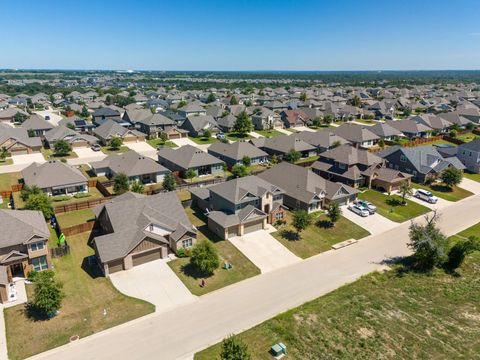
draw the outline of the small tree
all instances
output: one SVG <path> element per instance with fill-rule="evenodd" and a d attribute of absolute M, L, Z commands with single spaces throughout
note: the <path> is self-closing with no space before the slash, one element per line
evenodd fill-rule
<path fill-rule="evenodd" d="M 415 261 L 414 266 L 420 270 L 425 271 L 431 271 L 436 266 L 443 264 L 445 257 L 445 251 L 448 241 L 446 237 L 436 225 L 439 218 L 435 210 L 432 215 L 425 215 L 426 224 L 413 223 L 410 225 L 409 232 L 410 241 L 407 245 L 414 251 L 413 258 Z"/>
<path fill-rule="evenodd" d="M 50 219 L 53 214 L 53 210 L 51 200 L 46 193 L 40 192 L 42 193 L 33 194 L 29 195 L 25 204 L 25 209 L 30 210 L 34 210 L 41 211 L 43 214 L 45 219 Z"/>
<path fill-rule="evenodd" d="M 335 223 L 340 219 L 342 212 L 342 211 L 338 203 L 336 202 L 330 202 L 329 206 L 328 207 L 327 217 L 329 218 L 331 226 L 335 226 Z"/>
<path fill-rule="evenodd" d="M 247 176 L 249 173 L 248 169 L 245 165 L 241 164 L 235 164 L 232 168 L 232 173 L 235 178 L 239 178 Z"/>
<path fill-rule="evenodd" d="M 133 192 L 143 194 L 144 190 L 145 190 L 145 186 L 139 181 L 134 181 L 130 186 L 130 190 Z"/>
<path fill-rule="evenodd" d="M 324 124 L 328 125 L 332 123 L 334 120 L 334 118 L 332 114 L 326 114 L 323 118 L 323 120 Z"/>
<path fill-rule="evenodd" d="M 83 106 L 81 111 L 80 116 L 84 118 L 88 118 L 90 115 L 90 114 L 87 107 L 85 106 Z"/>
<path fill-rule="evenodd" d="M 123 143 L 123 139 L 119 137 L 116 136 L 112 138 L 109 143 L 109 147 L 114 150 L 119 150 Z"/>
<path fill-rule="evenodd" d="M 0 150 L 0 159 L 1 161 L 5 161 L 6 158 L 9 154 L 8 149 L 7 151 L 6 147 L 2 147 Z"/>
<path fill-rule="evenodd" d="M 68 128 L 72 130 L 75 130 L 75 125 L 73 123 L 69 123 L 65 126 Z"/>
<path fill-rule="evenodd" d="M 214 94 L 212 93 L 210 93 L 206 101 L 207 103 L 211 103 L 216 101 L 216 98 Z"/>
<path fill-rule="evenodd" d="M 233 129 L 234 132 L 240 134 L 245 135 L 251 131 L 253 127 L 251 119 L 245 111 L 242 111 L 238 116 L 234 124 Z"/>
<path fill-rule="evenodd" d="M 378 142 L 378 146 L 383 149 L 385 146 L 385 141 L 382 139 L 381 138 Z"/>
<path fill-rule="evenodd" d="M 207 139 L 210 139 L 212 135 L 212 134 L 211 130 L 207 129 L 206 128 L 203 132 L 203 137 Z"/>
<path fill-rule="evenodd" d="M 205 240 L 198 243 L 194 246 L 192 250 L 192 254 L 190 260 L 191 265 L 195 267 L 200 273 L 207 275 L 211 275 L 218 267 L 220 262 L 216 248 L 212 245 L 210 241 Z"/>
<path fill-rule="evenodd" d="M 304 92 L 303 91 L 300 95 L 299 100 L 305 102 L 308 98 L 306 93 Z"/>
<path fill-rule="evenodd" d="M 291 149 L 284 157 L 285 160 L 291 163 L 294 163 L 301 159 L 301 153 L 293 149 Z"/>
<path fill-rule="evenodd" d="M 463 178 L 463 171 L 452 166 L 444 170 L 441 174 L 441 179 L 444 184 L 449 188 L 451 189 L 455 186 L 461 183 L 461 182 Z"/>
<path fill-rule="evenodd" d="M 192 182 L 193 182 L 193 180 L 197 175 L 195 171 L 196 170 L 194 170 L 190 168 L 190 169 L 187 170 L 185 174 L 185 177 L 188 179 Z"/>
<path fill-rule="evenodd" d="M 479 238 L 472 236 L 467 239 L 461 239 L 456 242 L 448 252 L 448 259 L 446 265 L 448 269 L 452 271 L 456 269 L 462 265 L 466 256 L 474 251 L 480 251 L 480 243 Z"/>
<path fill-rule="evenodd" d="M 72 150 L 72 148 L 71 144 L 64 140 L 57 140 L 54 145 L 54 149 L 55 155 L 60 156 L 65 156 L 69 154 Z"/>
<path fill-rule="evenodd" d="M 25 114 L 20 112 L 17 112 L 14 116 L 14 122 L 18 123 L 22 123 L 29 117 Z"/>
<path fill-rule="evenodd" d="M 171 191 L 175 190 L 176 186 L 176 181 L 174 176 L 170 173 L 169 173 L 165 175 L 163 181 L 163 188 L 167 191 Z"/>
<path fill-rule="evenodd" d="M 239 339 L 234 335 L 231 335 L 222 341 L 222 346 L 220 356 L 220 360 L 250 360 L 251 358 L 247 345 Z"/>
<path fill-rule="evenodd" d="M 243 166 L 244 164 L 247 168 L 248 167 L 251 165 L 251 158 L 248 156 L 244 156 L 242 159 Z"/>
<path fill-rule="evenodd" d="M 406 199 L 412 196 L 413 196 L 413 190 L 410 184 L 406 181 L 405 181 L 400 185 L 399 190 L 402 200 L 402 204 L 406 204 Z"/>
<path fill-rule="evenodd" d="M 30 195 L 37 194 L 41 194 L 42 192 L 42 191 L 38 186 L 34 185 L 32 186 L 24 185 L 21 191 L 20 196 L 20 197 L 24 202 L 27 201 L 27 200 Z"/>
<path fill-rule="evenodd" d="M 292 225 L 295 229 L 297 233 L 298 238 L 300 239 L 301 237 L 301 231 L 305 230 L 311 224 L 312 220 L 310 214 L 309 214 L 304 210 L 296 210 L 293 212 L 292 221 Z"/>
<path fill-rule="evenodd" d="M 40 272 L 35 276 L 33 300 L 31 304 L 37 311 L 46 316 L 51 315 L 61 308 L 61 304 L 64 297 L 63 289 L 63 285 L 55 279 L 54 271 L 48 270 L 46 271 Z"/>
<path fill-rule="evenodd" d="M 317 127 L 315 128 L 321 127 L 321 119 L 319 117 L 315 117 L 312 121 L 312 126 Z"/>
<path fill-rule="evenodd" d="M 273 154 L 275 155 L 272 155 L 271 160 L 270 159 L 271 164 L 275 165 L 278 164 L 278 159 L 277 155 Z"/>
<path fill-rule="evenodd" d="M 449 135 L 450 137 L 455 138 L 457 137 L 458 133 L 458 131 L 454 129 L 452 129 L 451 131 L 450 129 Z"/>
<path fill-rule="evenodd" d="M 234 96 L 236 95 L 232 95 L 231 99 L 230 100 L 230 105 L 238 105 L 238 99 Z"/>
<path fill-rule="evenodd" d="M 127 175 L 124 173 L 118 173 L 114 178 L 114 184 L 113 188 L 115 193 L 118 194 L 122 194 L 128 191 L 129 191 L 129 181 Z"/>
<path fill-rule="evenodd" d="M 331 148 L 331 149 L 341 146 L 341 142 L 340 140 L 336 140 L 332 143 Z"/>

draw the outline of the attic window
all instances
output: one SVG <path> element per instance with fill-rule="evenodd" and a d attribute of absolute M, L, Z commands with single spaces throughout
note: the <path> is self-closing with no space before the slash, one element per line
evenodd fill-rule
<path fill-rule="evenodd" d="M 400 161 L 402 162 L 406 162 L 407 159 L 406 159 L 405 155 L 402 154 L 400 157 Z"/>

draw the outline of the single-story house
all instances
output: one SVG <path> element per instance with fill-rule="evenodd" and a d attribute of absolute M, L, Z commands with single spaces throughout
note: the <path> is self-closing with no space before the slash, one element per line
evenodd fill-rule
<path fill-rule="evenodd" d="M 53 148 L 56 142 L 60 140 L 63 140 L 67 142 L 73 147 L 86 147 L 90 146 L 99 142 L 99 139 L 91 135 L 85 134 L 81 134 L 77 132 L 62 125 L 59 125 L 45 133 L 45 141 L 47 145 L 51 148 Z"/>
<path fill-rule="evenodd" d="M 108 120 L 94 130 L 94 135 L 99 138 L 102 144 L 106 145 L 112 138 L 117 137 L 121 138 L 125 142 L 134 142 L 145 141 L 146 136 L 145 134 L 133 129 L 128 129 L 111 120 Z"/>
<path fill-rule="evenodd" d="M 0 149 L 4 148 L 12 155 L 19 155 L 28 154 L 40 151 L 42 147 L 42 143 L 40 138 L 36 137 L 29 137 L 26 129 L 20 128 L 13 128 L 7 125 L 0 123 Z"/>
<path fill-rule="evenodd" d="M 208 149 L 208 153 L 224 161 L 227 165 L 232 166 L 236 164 L 241 163 L 244 158 L 247 157 L 249 158 L 252 165 L 260 164 L 268 161 L 268 154 L 262 150 L 247 142 L 242 141 L 238 141 L 233 143 L 229 143 L 217 142 L 212 144 Z"/>

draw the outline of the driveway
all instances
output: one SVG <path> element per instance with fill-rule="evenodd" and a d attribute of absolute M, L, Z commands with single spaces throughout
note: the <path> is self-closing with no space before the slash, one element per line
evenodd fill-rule
<path fill-rule="evenodd" d="M 358 225 L 370 232 L 373 235 L 379 234 L 398 226 L 398 223 L 392 221 L 376 213 L 367 217 L 362 217 L 358 215 L 352 211 L 346 206 L 342 206 L 342 212 L 343 216 Z"/>
<path fill-rule="evenodd" d="M 250 132 L 249 131 L 249 135 L 254 138 L 263 138 L 264 136 L 254 131 Z"/>
<path fill-rule="evenodd" d="M 464 177 L 460 185 L 459 186 L 464 189 L 470 191 L 475 194 L 480 194 L 480 182 L 475 181 Z"/>
<path fill-rule="evenodd" d="M 229 239 L 233 244 L 236 247 L 246 256 L 264 273 L 272 271 L 301 261 L 301 259 L 292 253 L 265 230 L 259 230 L 248 234 Z"/>
<path fill-rule="evenodd" d="M 305 126 L 295 126 L 297 127 L 292 127 L 296 130 L 301 132 L 302 131 L 316 132 L 316 130 L 310 128 Z"/>
<path fill-rule="evenodd" d="M 41 153 L 31 153 L 33 154 L 18 155 L 14 155 L 11 157 L 14 164 L 10 165 L 4 165 L 0 166 L 0 173 L 6 173 L 17 172 L 21 171 L 28 166 L 34 162 L 41 163 L 47 162 Z"/>
<path fill-rule="evenodd" d="M 205 152 L 207 152 L 208 148 L 211 144 L 207 144 L 201 145 L 196 143 L 188 138 L 181 138 L 179 139 L 172 139 L 171 141 L 177 145 L 177 146 L 182 147 L 180 146 L 190 145 L 198 148 Z"/>
<path fill-rule="evenodd" d="M 153 159 L 156 160 L 158 159 L 157 154 L 157 150 L 148 144 L 147 142 L 142 141 L 140 142 L 127 142 L 123 144 L 129 148 L 129 149 L 133 150 L 142 155 Z"/>
<path fill-rule="evenodd" d="M 414 196 L 412 196 L 408 199 L 427 207 L 433 210 L 439 210 L 449 206 L 455 202 L 453 202 L 449 201 L 438 197 L 438 200 L 436 204 L 432 204 L 420 199 L 419 199 Z M 413 191 L 415 194 L 415 189 L 413 186 Z"/>
<path fill-rule="evenodd" d="M 107 155 L 100 151 L 94 151 L 89 147 L 81 147 L 77 148 L 72 149 L 77 155 L 79 157 L 71 159 L 67 159 L 67 163 L 71 165 L 76 165 L 87 164 L 91 162 L 94 162 L 103 160 Z"/>
<path fill-rule="evenodd" d="M 170 268 L 167 264 L 168 259 L 161 259 L 137 266 L 129 270 L 119 272 L 109 275 L 114 286 L 121 292 L 129 296 L 141 299 L 149 302 L 155 305 L 157 313 L 166 311 L 175 307 L 193 302 L 197 299 L 185 286 Z"/>

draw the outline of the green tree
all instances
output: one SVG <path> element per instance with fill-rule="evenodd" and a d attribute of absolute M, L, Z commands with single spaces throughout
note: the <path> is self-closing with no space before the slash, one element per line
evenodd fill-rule
<path fill-rule="evenodd" d="M 310 226 L 312 221 L 312 217 L 304 210 L 296 210 L 293 212 L 292 221 L 292 225 L 295 229 L 296 230 L 298 239 L 302 238 L 301 237 L 301 231 L 305 230 L 308 226 Z"/>
<path fill-rule="evenodd" d="M 42 192 L 37 194 L 31 194 L 29 195 L 25 204 L 25 209 L 30 210 L 34 210 L 41 211 L 43 214 L 45 219 L 50 219 L 53 214 L 53 210 L 51 200 L 46 193 Z"/>
<path fill-rule="evenodd" d="M 145 186 L 139 181 L 133 181 L 130 186 L 130 190 L 135 193 L 143 194 L 145 189 Z"/>
<path fill-rule="evenodd" d="M 72 130 L 75 130 L 75 125 L 73 123 L 69 123 L 65 126 L 68 128 Z"/>
<path fill-rule="evenodd" d="M 218 267 L 220 262 L 218 254 L 216 249 L 209 240 L 203 240 L 195 245 L 192 250 L 192 252 L 190 260 L 190 264 L 196 268 L 201 274 L 207 275 L 211 275 Z"/>
<path fill-rule="evenodd" d="M 299 101 L 305 102 L 308 98 L 306 93 L 304 92 L 303 91 L 300 95 L 299 99 L 301 100 Z"/>
<path fill-rule="evenodd" d="M 241 164 L 235 164 L 232 168 L 231 172 L 235 178 L 239 178 L 244 177 L 249 175 L 249 173 L 248 169 L 245 165 Z"/>
<path fill-rule="evenodd" d="M 80 116 L 84 118 L 88 118 L 90 115 L 90 114 L 87 107 L 85 106 L 83 106 L 81 111 Z"/>
<path fill-rule="evenodd" d="M 445 259 L 445 251 L 448 241 L 446 237 L 436 225 L 439 218 L 435 210 L 432 215 L 425 215 L 425 225 L 418 223 L 411 223 L 409 230 L 409 235 L 410 241 L 408 245 L 413 251 L 414 267 L 423 271 L 431 271 L 436 266 L 443 264 Z"/>
<path fill-rule="evenodd" d="M 167 191 L 171 191 L 175 190 L 176 186 L 176 181 L 174 175 L 170 173 L 169 173 L 165 175 L 163 181 L 163 189 L 165 189 Z"/>
<path fill-rule="evenodd" d="M 444 184 L 449 188 L 451 189 L 455 186 L 461 183 L 461 182 L 463 178 L 463 171 L 452 166 L 444 170 L 441 174 L 441 179 Z"/>
<path fill-rule="evenodd" d="M 456 242 L 451 248 L 448 253 L 448 259 L 446 265 L 447 268 L 452 271 L 460 267 L 464 261 L 466 256 L 474 251 L 480 251 L 480 244 L 479 237 L 471 236 L 467 239 L 461 239 Z"/>
<path fill-rule="evenodd" d="M 212 133 L 210 129 L 205 129 L 203 132 L 203 137 L 207 139 L 210 139 L 212 135 Z"/>
<path fill-rule="evenodd" d="M 24 202 L 27 201 L 28 197 L 31 195 L 41 194 L 43 192 L 38 186 L 34 185 L 32 186 L 24 185 L 21 191 L 20 196 L 20 197 Z"/>
<path fill-rule="evenodd" d="M 35 137 L 35 131 L 32 129 L 28 129 L 27 132 L 29 138 L 34 137 Z"/>
<path fill-rule="evenodd" d="M 8 149 L 7 151 L 6 147 L 2 147 L 0 150 L 0 161 L 5 161 L 5 160 L 9 154 Z"/>
<path fill-rule="evenodd" d="M 457 137 L 458 133 L 458 131 L 454 129 L 452 129 L 451 131 L 450 129 L 449 135 L 450 137 L 455 138 Z"/>
<path fill-rule="evenodd" d="M 403 115 L 406 117 L 410 116 L 412 114 L 412 110 L 411 109 L 407 107 L 403 107 L 401 111 L 402 111 Z"/>
<path fill-rule="evenodd" d="M 115 136 L 109 142 L 109 147 L 114 150 L 119 150 L 123 143 L 123 139 L 119 137 Z"/>
<path fill-rule="evenodd" d="M 230 105 L 238 105 L 238 99 L 234 96 L 236 95 L 232 95 L 231 99 L 230 100 Z"/>
<path fill-rule="evenodd" d="M 37 311 L 46 316 L 54 313 L 61 308 L 62 301 L 64 297 L 63 286 L 60 282 L 55 279 L 55 273 L 50 270 L 40 272 L 35 276 L 33 300 L 31 304 Z"/>
<path fill-rule="evenodd" d="M 331 124 L 334 120 L 334 118 L 332 114 L 326 114 L 325 116 L 324 114 L 323 120 L 324 124 L 328 125 Z"/>
<path fill-rule="evenodd" d="M 23 113 L 19 112 L 17 112 L 14 116 L 14 122 L 19 123 L 23 123 L 26 119 L 27 121 L 28 116 Z"/>
<path fill-rule="evenodd" d="M 177 109 L 181 108 L 187 105 L 187 101 L 183 100 L 181 100 L 177 105 Z"/>
<path fill-rule="evenodd" d="M 384 139 L 380 139 L 378 142 L 378 146 L 383 149 L 385 147 L 385 143 Z"/>
<path fill-rule="evenodd" d="M 293 149 L 291 149 L 284 157 L 285 160 L 291 163 L 294 163 L 300 160 L 301 156 L 301 153 Z"/>
<path fill-rule="evenodd" d="M 55 155 L 60 156 L 65 156 L 69 154 L 72 150 L 72 148 L 71 144 L 64 140 L 59 140 L 55 142 L 54 147 L 54 151 Z"/>
<path fill-rule="evenodd" d="M 207 103 L 211 103 L 216 101 L 216 98 L 214 94 L 212 93 L 210 93 L 206 101 Z"/>
<path fill-rule="evenodd" d="M 122 194 L 128 191 L 129 191 L 130 186 L 129 185 L 129 181 L 127 175 L 124 173 L 118 173 L 114 178 L 114 184 L 113 189 L 116 194 Z"/>
<path fill-rule="evenodd" d="M 238 116 L 234 124 L 233 131 L 236 133 L 240 134 L 245 135 L 251 131 L 253 127 L 252 122 L 246 111 L 242 111 Z"/>
<path fill-rule="evenodd" d="M 315 117 L 312 121 L 312 126 L 313 126 L 317 128 L 321 127 L 321 119 L 319 117 Z"/>
<path fill-rule="evenodd" d="M 413 190 L 410 184 L 406 181 L 402 182 L 399 188 L 399 192 L 401 196 L 402 200 L 402 204 L 406 204 L 406 199 L 412 196 L 413 196 Z"/>
<path fill-rule="evenodd" d="M 273 154 L 270 160 L 271 164 L 275 165 L 278 164 L 278 159 L 277 155 L 274 154 L 274 156 Z"/>
<path fill-rule="evenodd" d="M 243 166 L 244 164 L 247 168 L 248 167 L 251 165 L 251 158 L 248 156 L 244 156 L 242 159 Z"/>
<path fill-rule="evenodd" d="M 354 95 L 355 96 L 351 99 L 350 99 L 348 103 L 353 106 L 356 107 L 361 107 L 362 103 L 360 98 L 358 97 L 360 96 Z"/>
<path fill-rule="evenodd" d="M 190 169 L 187 170 L 185 174 L 185 177 L 191 181 L 192 183 L 193 181 L 193 180 L 197 175 L 196 171 L 190 168 Z"/>
<path fill-rule="evenodd" d="M 332 143 L 331 147 L 332 149 L 340 146 L 341 145 L 341 141 L 340 140 L 336 140 Z"/>
<path fill-rule="evenodd" d="M 336 202 L 330 202 L 330 203 L 327 210 L 327 217 L 329 218 L 331 226 L 335 226 L 335 223 L 340 219 L 342 212 L 342 211 L 338 203 Z"/>
<path fill-rule="evenodd" d="M 250 360 L 251 358 L 247 345 L 239 339 L 234 335 L 231 335 L 223 340 L 222 343 L 220 357 L 221 360 Z"/>

